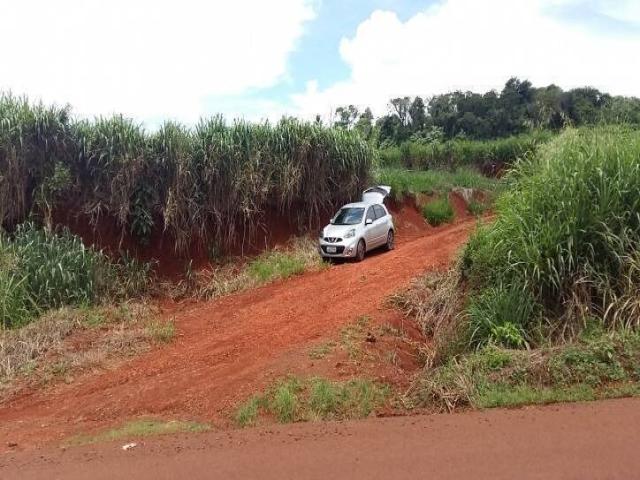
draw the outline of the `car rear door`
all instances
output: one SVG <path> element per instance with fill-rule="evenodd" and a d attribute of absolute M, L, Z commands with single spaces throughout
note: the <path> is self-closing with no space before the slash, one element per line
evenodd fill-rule
<path fill-rule="evenodd" d="M 374 223 L 374 234 L 376 238 L 376 245 L 381 245 L 386 242 L 387 230 L 387 224 L 386 217 L 387 213 L 385 209 L 380 205 L 377 204 L 373 206 L 376 214 L 376 219 Z"/>
<path fill-rule="evenodd" d="M 375 210 L 373 206 L 369 206 L 366 211 L 365 224 L 364 235 L 366 244 L 368 249 L 375 248 L 377 240 L 376 225 L 376 215 Z M 367 223 L 370 219 L 372 223 L 371 222 L 368 226 Z"/>

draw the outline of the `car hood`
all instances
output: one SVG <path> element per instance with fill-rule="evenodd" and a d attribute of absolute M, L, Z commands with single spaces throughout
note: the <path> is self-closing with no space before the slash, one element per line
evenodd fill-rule
<path fill-rule="evenodd" d="M 336 225 L 330 224 L 324 227 L 324 237 L 331 237 L 344 238 L 344 236 L 348 231 L 352 229 L 357 228 L 358 225 Z"/>

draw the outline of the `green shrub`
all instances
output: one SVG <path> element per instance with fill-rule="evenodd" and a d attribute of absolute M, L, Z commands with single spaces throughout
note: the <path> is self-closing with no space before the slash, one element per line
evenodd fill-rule
<path fill-rule="evenodd" d="M 303 272 L 307 266 L 304 259 L 285 252 L 278 252 L 277 251 L 263 254 L 250 262 L 248 269 L 248 274 L 255 280 L 260 283 L 265 283 L 277 279 L 287 278 Z"/>
<path fill-rule="evenodd" d="M 476 216 L 481 216 L 487 209 L 487 207 L 485 203 L 477 201 L 472 199 L 468 204 L 467 206 L 467 210 L 471 215 Z"/>
<path fill-rule="evenodd" d="M 453 221 L 454 217 L 454 210 L 447 196 L 442 196 L 424 205 L 422 211 L 423 215 L 432 226 L 436 226 Z"/>

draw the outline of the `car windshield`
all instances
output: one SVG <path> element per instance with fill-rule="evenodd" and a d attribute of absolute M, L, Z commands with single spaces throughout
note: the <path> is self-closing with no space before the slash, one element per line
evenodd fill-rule
<path fill-rule="evenodd" d="M 361 223 L 364 212 L 364 208 L 342 208 L 335 216 L 332 223 L 335 225 L 355 225 Z"/>

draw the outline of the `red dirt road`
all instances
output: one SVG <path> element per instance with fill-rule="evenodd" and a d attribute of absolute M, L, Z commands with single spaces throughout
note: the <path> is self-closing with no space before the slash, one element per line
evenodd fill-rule
<path fill-rule="evenodd" d="M 58 450 L 0 456 L 0 477 L 7 480 L 63 479 L 67 480 L 128 478 L 156 480 L 182 478 L 193 480 L 204 479 L 399 479 L 431 478 L 436 479 L 546 480 L 563 479 L 586 480 L 590 479 L 631 480 L 640 478 L 640 399 L 624 399 L 591 403 L 427 416 L 373 419 L 360 422 L 301 424 L 283 427 L 151 439 L 126 452 L 121 449 L 122 442 L 62 451 Z"/>
<path fill-rule="evenodd" d="M 278 360 L 292 351 L 307 347 L 310 342 L 333 335 L 343 326 L 363 314 L 375 316 L 382 310 L 385 297 L 425 270 L 446 267 L 476 224 L 473 219 L 430 231 L 427 236 L 415 228 L 410 238 L 407 226 L 396 251 L 372 255 L 360 264 L 344 264 L 210 302 L 190 306 L 176 314 L 177 338 L 173 343 L 121 364 L 118 368 L 85 375 L 70 384 L 61 384 L 39 391 L 25 393 L 0 406 L 0 452 L 10 441 L 22 449 L 58 441 L 70 435 L 124 422 L 130 418 L 146 415 L 159 417 L 203 420 L 220 424 L 233 406 L 266 385 L 270 376 L 287 374 Z"/>

